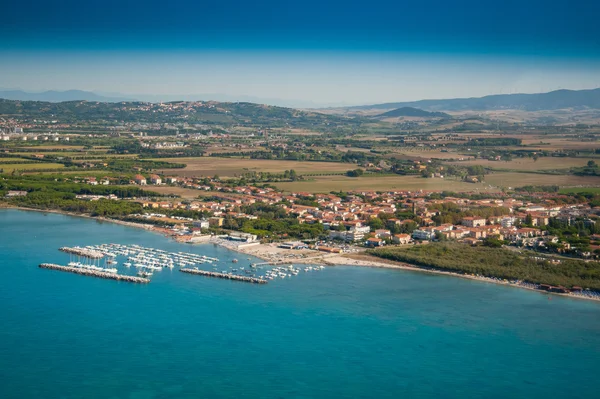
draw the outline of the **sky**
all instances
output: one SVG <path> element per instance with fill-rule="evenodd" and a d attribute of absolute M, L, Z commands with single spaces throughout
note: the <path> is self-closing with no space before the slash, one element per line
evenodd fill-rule
<path fill-rule="evenodd" d="M 545 92 L 561 88 L 580 89 L 600 87 L 600 3 L 588 0 L 523 0 L 519 1 L 431 0 L 427 2 L 375 0 L 367 1 L 307 0 L 299 2 L 268 0 L 253 2 L 235 0 L 210 2 L 181 0 L 176 2 L 127 0 L 83 1 L 64 0 L 57 2 L 33 0 L 4 2 L 2 8 L 3 21 L 0 25 L 0 88 L 33 91 L 74 89 L 142 96 L 210 96 L 231 99 L 252 99 L 285 105 L 350 105 L 438 98 L 470 97 L 494 94 Z"/>

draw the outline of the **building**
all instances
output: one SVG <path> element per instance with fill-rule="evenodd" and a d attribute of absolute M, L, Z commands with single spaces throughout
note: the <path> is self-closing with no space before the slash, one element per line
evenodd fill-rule
<path fill-rule="evenodd" d="M 207 220 L 203 219 L 201 220 L 197 220 L 193 222 L 193 226 L 197 228 L 204 229 L 208 229 L 210 226 L 210 222 Z"/>
<path fill-rule="evenodd" d="M 373 237 L 366 240 L 365 245 L 371 247 L 377 247 L 382 246 L 384 245 L 384 241 L 382 239 Z"/>
<path fill-rule="evenodd" d="M 241 232 L 233 232 L 229 234 L 228 239 L 234 241 L 238 241 L 250 243 L 252 242 L 256 242 L 258 238 L 257 235 Z"/>
<path fill-rule="evenodd" d="M 503 228 L 508 228 L 513 226 L 515 222 L 515 218 L 513 217 L 505 217 L 500 220 L 500 223 Z"/>
<path fill-rule="evenodd" d="M 212 217 L 208 219 L 210 227 L 221 227 L 223 226 L 224 218 L 220 217 Z"/>
<path fill-rule="evenodd" d="M 486 219 L 481 217 L 464 217 L 461 222 L 464 225 L 468 227 L 472 227 L 485 226 L 486 224 Z"/>
<path fill-rule="evenodd" d="M 161 177 L 155 174 L 153 174 L 150 176 L 150 180 L 152 184 L 158 185 L 162 183 Z"/>
<path fill-rule="evenodd" d="M 420 240 L 430 240 L 434 237 L 434 233 L 430 230 L 420 229 L 413 231 L 412 236 L 413 239 Z"/>
<path fill-rule="evenodd" d="M 370 226 L 355 226 L 347 231 L 343 231 L 329 230 L 329 239 L 339 239 L 348 242 L 353 242 L 362 241 L 366 234 L 370 233 Z"/>
<path fill-rule="evenodd" d="M 135 175 L 134 180 L 135 183 L 139 185 L 146 185 L 147 183 L 146 179 L 144 176 L 137 174 L 139 175 Z"/>
<path fill-rule="evenodd" d="M 407 244 L 411 242 L 411 236 L 408 234 L 395 234 L 392 238 L 392 242 L 395 244 Z"/>
<path fill-rule="evenodd" d="M 386 239 L 387 238 L 391 238 L 392 235 L 391 234 L 390 230 L 384 229 L 378 229 L 376 230 L 375 231 L 375 236 L 378 238 Z"/>

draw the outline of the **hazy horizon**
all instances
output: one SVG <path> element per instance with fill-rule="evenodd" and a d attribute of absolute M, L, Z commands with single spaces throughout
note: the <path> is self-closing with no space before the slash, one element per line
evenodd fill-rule
<path fill-rule="evenodd" d="M 370 2 L 368 7 L 357 1 L 320 3 L 313 1 L 296 4 L 274 1 L 251 4 L 236 2 L 225 5 L 185 2 L 176 7 L 166 8 L 156 1 L 108 1 L 97 5 L 68 0 L 57 5 L 36 1 L 29 5 L 7 3 L 0 32 L 0 87 L 19 88 L 26 91 L 76 90 L 133 95 L 178 96 L 216 94 L 233 98 L 252 98 L 319 105 L 352 105 L 517 93 L 539 93 L 565 88 L 576 90 L 600 87 L 600 28 L 594 21 L 600 5 L 577 0 L 568 3 L 570 7 L 533 0 L 526 4 L 507 2 L 491 6 L 472 0 L 461 1 L 459 5 L 436 1 L 425 5 L 387 1 Z"/>

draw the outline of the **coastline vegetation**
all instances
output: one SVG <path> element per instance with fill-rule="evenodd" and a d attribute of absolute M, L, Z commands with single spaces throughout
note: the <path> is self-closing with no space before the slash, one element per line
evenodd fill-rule
<path fill-rule="evenodd" d="M 454 242 L 440 242 L 426 245 L 376 249 L 367 251 L 371 255 L 389 260 L 408 263 L 420 267 L 464 274 L 502 278 L 511 280 L 516 279 L 532 283 L 556 285 L 561 285 L 570 288 L 576 286 L 600 291 L 600 262 L 587 262 L 579 260 L 563 259 L 558 263 L 540 258 L 535 258 L 502 248 L 480 247 L 473 247 Z"/>

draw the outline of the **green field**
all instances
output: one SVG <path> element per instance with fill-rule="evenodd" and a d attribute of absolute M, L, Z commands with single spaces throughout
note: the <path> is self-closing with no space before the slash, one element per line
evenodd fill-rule
<path fill-rule="evenodd" d="M 191 157 L 187 158 L 160 158 L 161 161 L 186 164 L 187 165 L 184 169 L 162 170 L 165 174 L 190 177 L 207 176 L 211 176 L 215 175 L 233 177 L 231 176 L 252 172 L 262 172 L 281 173 L 287 170 L 294 169 L 298 174 L 335 173 L 345 172 L 356 167 L 355 165 L 347 163 L 299 161 L 282 160 L 268 160 L 233 158 L 205 157 Z"/>
<path fill-rule="evenodd" d="M 0 164 L 0 169 L 2 169 L 4 173 L 10 173 L 14 170 L 24 171 L 25 172 L 38 170 L 43 169 L 59 169 L 64 168 L 64 164 L 54 163 L 31 163 L 29 164 Z"/>
<path fill-rule="evenodd" d="M 589 193 L 600 193 L 600 187 L 574 187 L 572 188 L 563 188 L 559 190 L 559 193 L 564 194 L 568 194 Z"/>
<path fill-rule="evenodd" d="M 414 191 L 418 190 L 433 191 L 441 190 L 458 191 L 499 191 L 496 189 L 490 189 L 487 185 L 481 184 L 473 184 L 455 180 L 443 179 L 427 179 L 415 176 L 387 175 L 380 175 L 372 174 L 356 178 L 341 176 L 323 176 L 295 182 L 274 183 L 275 186 L 285 191 L 294 192 L 304 191 L 309 192 L 322 193 L 334 191 L 354 191 L 358 190 L 373 191 L 378 191 L 393 190 L 398 191 L 407 190 Z"/>
<path fill-rule="evenodd" d="M 511 172 L 497 172 L 485 176 L 485 182 L 493 186 L 506 187 L 519 187 L 529 185 L 556 185 L 565 187 L 580 186 L 600 186 L 600 177 L 592 176 L 557 175 Z"/>

